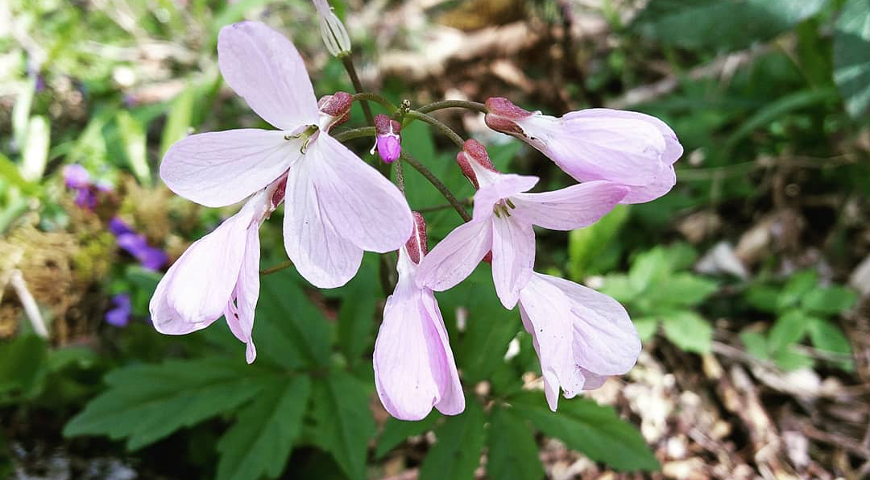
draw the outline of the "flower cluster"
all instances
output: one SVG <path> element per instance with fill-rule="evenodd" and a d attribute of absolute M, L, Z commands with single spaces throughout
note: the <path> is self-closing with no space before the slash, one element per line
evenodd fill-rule
<path fill-rule="evenodd" d="M 644 114 L 600 109 L 584 110 L 556 118 L 523 110 L 502 97 L 487 100 L 485 122 L 492 129 L 515 136 L 542 152 L 580 183 L 551 192 L 529 193 L 539 178 L 496 171 L 482 143 L 468 139 L 457 156 L 457 165 L 476 189 L 472 218 L 428 251 L 424 216 L 411 210 L 401 190 L 329 134 L 332 127 L 348 118 L 352 97 L 343 91 L 317 101 L 302 60 L 291 42 L 262 23 L 244 22 L 222 28 L 218 38 L 218 64 L 226 82 L 256 113 L 279 130 L 244 129 L 191 135 L 170 147 L 160 167 L 161 178 L 177 194 L 208 207 L 221 207 L 247 199 L 240 211 L 195 243 L 174 263 L 159 284 L 149 306 L 156 330 L 169 334 L 183 334 L 202 329 L 223 316 L 236 337 L 247 345 L 247 362 L 254 362 L 256 352 L 252 338 L 254 311 L 259 295 L 259 226 L 284 202 L 283 234 L 285 250 L 300 275 L 319 288 L 344 286 L 357 272 L 364 251 L 398 253 L 398 281 L 385 306 L 373 356 L 376 388 L 384 407 L 398 419 L 423 419 L 434 407 L 446 415 L 464 411 L 465 399 L 446 330 L 434 293 L 452 288 L 468 277 L 481 261 L 491 262 L 494 287 L 505 309 L 518 309 L 540 359 L 546 398 L 555 411 L 560 389 L 568 399 L 582 390 L 599 387 L 608 376 L 624 374 L 635 364 L 641 345 L 625 309 L 611 298 L 570 281 L 534 272 L 535 227 L 567 231 L 591 225 L 620 203 L 643 203 L 665 194 L 676 183 L 673 164 L 683 152 L 675 135 L 663 122 Z M 384 162 L 395 162 L 401 151 L 402 109 L 392 116 L 380 115 L 375 119 L 376 148 Z M 324 2 L 316 2 L 325 16 Z"/>

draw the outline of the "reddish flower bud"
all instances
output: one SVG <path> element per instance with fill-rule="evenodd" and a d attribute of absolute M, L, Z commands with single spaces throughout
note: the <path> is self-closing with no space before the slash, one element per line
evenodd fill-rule
<path fill-rule="evenodd" d="M 375 128 L 377 134 L 376 143 L 372 150 L 372 154 L 376 148 L 379 155 L 384 162 L 391 163 L 397 159 L 401 153 L 401 136 L 400 138 L 401 125 L 398 121 L 390 119 L 387 115 L 379 114 L 374 117 Z"/>
<path fill-rule="evenodd" d="M 329 117 L 326 128 L 328 130 L 349 120 L 351 107 L 353 102 L 352 95 L 348 93 L 339 91 L 332 95 L 324 95 L 318 102 L 318 107 L 321 113 Z"/>
<path fill-rule="evenodd" d="M 502 97 L 492 97 L 485 101 L 488 112 L 485 116 L 485 121 L 488 127 L 496 131 L 511 135 L 523 135 L 523 129 L 514 122 L 529 117 L 534 114 L 525 110 L 515 105 L 507 99 Z"/>
<path fill-rule="evenodd" d="M 415 264 L 419 264 L 421 259 L 428 253 L 427 237 L 426 232 L 426 224 L 423 216 L 418 212 L 414 211 L 412 212 L 414 219 L 414 228 L 411 236 L 406 245 L 406 249 L 410 258 Z"/>
<path fill-rule="evenodd" d="M 493 172 L 497 171 L 493 165 L 484 146 L 480 142 L 470 139 L 465 141 L 463 148 L 457 155 L 457 162 L 464 176 L 473 184 L 476 189 L 481 188 L 475 170 L 472 166 L 471 162 L 480 167 Z"/>

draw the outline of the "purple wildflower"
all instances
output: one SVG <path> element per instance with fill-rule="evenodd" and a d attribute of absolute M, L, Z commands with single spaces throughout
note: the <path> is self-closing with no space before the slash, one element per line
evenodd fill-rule
<path fill-rule="evenodd" d="M 115 306 L 105 314 L 105 318 L 106 322 L 116 327 L 124 327 L 128 324 L 131 311 L 131 300 L 129 294 L 125 293 L 115 295 L 112 299 L 112 304 Z"/>

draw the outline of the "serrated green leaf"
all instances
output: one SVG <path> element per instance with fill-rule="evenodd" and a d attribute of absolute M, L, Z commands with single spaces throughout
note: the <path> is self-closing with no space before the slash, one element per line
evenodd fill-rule
<path fill-rule="evenodd" d="M 446 417 L 445 422 L 435 430 L 436 442 L 429 451 L 421 466 L 419 480 L 438 480 L 442 479 L 461 480 L 469 480 L 474 478 L 474 471 L 479 466 L 481 453 L 485 440 L 485 432 L 484 427 L 485 419 L 483 411 L 478 402 L 473 398 L 467 398 L 465 411 L 459 415 Z"/>
<path fill-rule="evenodd" d="M 628 218 L 630 210 L 628 205 L 618 205 L 611 212 L 589 227 L 574 230 L 569 233 L 568 242 L 569 270 L 572 280 L 579 281 L 589 273 L 594 260 L 605 250 Z"/>
<path fill-rule="evenodd" d="M 785 371 L 792 371 L 804 368 L 812 368 L 815 362 L 812 358 L 796 350 L 794 344 L 773 353 L 772 358 L 781 369 Z"/>
<path fill-rule="evenodd" d="M 693 306 L 701 302 L 718 289 L 718 285 L 715 281 L 687 273 L 681 273 L 673 275 L 650 288 L 645 295 L 650 304 L 663 307 L 688 307 Z"/>
<path fill-rule="evenodd" d="M 510 398 L 511 402 L 517 412 L 545 434 L 562 440 L 569 448 L 579 451 L 596 461 L 603 462 L 617 470 L 626 471 L 644 470 L 651 471 L 659 469 L 659 465 L 643 438 L 635 427 L 619 418 L 612 407 L 601 406 L 590 400 L 582 398 L 560 401 L 558 412 L 551 412 L 542 394 L 535 392 L 524 392 Z"/>
<path fill-rule="evenodd" d="M 768 347 L 771 353 L 774 353 L 784 349 L 802 340 L 806 333 L 809 323 L 814 319 L 799 310 L 791 310 L 778 317 L 768 336 Z"/>
<path fill-rule="evenodd" d="M 779 311 L 783 311 L 798 304 L 804 295 L 805 295 L 815 288 L 818 282 L 818 278 L 816 272 L 812 270 L 804 270 L 793 274 L 786 283 L 779 296 L 777 302 L 777 307 Z"/>
<path fill-rule="evenodd" d="M 753 284 L 747 289 L 745 298 L 749 304 L 762 311 L 772 313 L 778 312 L 778 306 L 780 291 L 778 288 L 763 284 Z"/>
<path fill-rule="evenodd" d="M 630 303 L 634 301 L 640 292 L 635 287 L 627 275 L 621 274 L 610 274 L 604 277 L 604 282 L 599 291 L 609 296 L 622 303 Z"/>
<path fill-rule="evenodd" d="M 135 450 L 161 439 L 182 427 L 191 426 L 208 418 L 236 408 L 252 398 L 267 385 L 280 380 L 272 371 L 221 358 L 207 358 L 187 361 L 168 361 L 158 365 L 139 365 L 113 370 L 105 378 L 108 389 L 92 401 L 66 425 L 63 432 L 65 436 L 92 435 L 106 435 L 114 439 L 126 438 L 128 449 Z"/>
<path fill-rule="evenodd" d="M 664 249 L 660 247 L 656 247 L 651 250 L 638 254 L 633 261 L 628 274 L 628 279 L 633 290 L 637 292 L 642 292 L 653 285 L 668 277 L 672 269 Z"/>
<path fill-rule="evenodd" d="M 434 409 L 427 417 L 422 420 L 416 421 L 407 421 L 401 420 L 391 417 L 387 419 L 382 432 L 378 440 L 378 444 L 375 454 L 375 458 L 381 458 L 409 437 L 419 435 L 431 430 L 436 420 L 441 417 Z"/>
<path fill-rule="evenodd" d="M 130 168 L 133 174 L 142 185 L 147 186 L 151 186 L 151 171 L 147 160 L 145 128 L 139 121 L 126 111 L 119 111 L 116 118 L 127 161 Z"/>
<path fill-rule="evenodd" d="M 678 311 L 665 313 L 661 316 L 662 320 L 664 336 L 677 346 L 683 350 L 702 354 L 710 352 L 711 347 L 713 330 L 708 321 L 693 311 Z"/>
<path fill-rule="evenodd" d="M 534 437 L 534 433 L 522 418 L 518 417 L 512 410 L 497 408 L 490 416 L 490 426 L 488 434 L 488 452 L 486 470 L 489 478 L 503 480 L 539 480 L 544 477 L 544 471 L 538 456 L 538 447 Z"/>
<path fill-rule="evenodd" d="M 745 348 L 748 353 L 760 359 L 769 359 L 769 351 L 766 338 L 762 333 L 746 330 L 740 333 L 740 338 L 743 343 Z"/>
<path fill-rule="evenodd" d="M 826 5 L 827 0 L 655 0 L 633 22 L 632 28 L 647 37 L 653 38 L 665 44 L 703 51 L 714 49 L 726 51 L 745 47 L 754 42 L 768 39 L 791 28 L 799 22 L 816 14 Z"/>
<path fill-rule="evenodd" d="M 351 480 L 364 479 L 368 440 L 375 434 L 375 425 L 368 407 L 369 397 L 359 380 L 342 371 L 332 371 L 325 377 L 317 379 L 314 384 L 312 409 L 311 413 L 316 425 L 314 442 L 324 450 L 330 452 L 343 471 Z"/>
<path fill-rule="evenodd" d="M 835 314 L 842 313 L 850 309 L 857 299 L 857 294 L 853 291 L 845 287 L 836 285 L 828 287 L 813 289 L 801 298 L 801 306 L 805 309 L 811 312 L 823 314 Z"/>
<path fill-rule="evenodd" d="M 171 104 L 161 137 L 160 156 L 163 157 L 168 149 L 176 142 L 186 137 L 189 129 L 192 124 L 192 117 L 195 97 L 194 94 L 197 90 L 199 86 L 193 85 L 182 91 Z"/>
<path fill-rule="evenodd" d="M 217 469 L 217 480 L 258 480 L 264 475 L 270 478 L 277 478 L 284 469 L 295 442 L 299 435 L 311 388 L 310 381 L 306 375 L 289 379 L 285 384 L 277 383 L 269 386 L 252 402 L 240 412 L 233 426 L 223 435 L 218 443 L 217 448 L 221 455 Z"/>
<path fill-rule="evenodd" d="M 833 44 L 834 79 L 845 101 L 847 111 L 854 118 L 858 119 L 865 115 L 870 109 L 870 3 L 865 0 L 847 0 L 837 20 Z"/>
<path fill-rule="evenodd" d="M 821 319 L 814 319 L 808 326 L 807 331 L 814 347 L 821 351 L 837 354 L 847 358 L 842 361 L 836 361 L 835 363 L 845 370 L 850 371 L 854 370 L 854 365 L 850 357 L 852 352 L 851 345 L 848 339 L 838 327 L 829 321 Z"/>

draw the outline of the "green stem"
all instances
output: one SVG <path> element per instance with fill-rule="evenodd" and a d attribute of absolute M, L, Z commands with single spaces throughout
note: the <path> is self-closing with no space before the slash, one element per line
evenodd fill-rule
<path fill-rule="evenodd" d="M 290 267 L 293 265 L 293 261 L 288 260 L 282 263 L 260 270 L 260 275 L 269 275 L 285 269 Z"/>
<path fill-rule="evenodd" d="M 374 127 L 369 126 L 367 127 L 363 127 L 346 130 L 340 132 L 332 136 L 340 142 L 344 142 L 353 139 L 363 137 L 372 137 L 376 136 L 376 132 Z"/>
<path fill-rule="evenodd" d="M 446 209 L 454 208 L 454 205 L 447 203 L 449 204 L 434 205 L 434 206 L 419 208 L 415 210 L 421 213 L 425 213 L 438 211 Z M 460 201 L 470 207 L 472 204 L 473 196 L 468 198 Z"/>
<path fill-rule="evenodd" d="M 363 93 L 363 89 L 354 65 L 350 54 L 342 55 L 341 57 L 342 62 L 350 78 L 356 92 L 359 93 Z M 374 124 L 372 113 L 367 101 L 361 99 L 360 103 L 366 117 L 367 122 L 370 126 Z"/>
<path fill-rule="evenodd" d="M 361 92 L 353 95 L 353 100 L 362 102 L 365 101 L 372 101 L 380 104 L 386 108 L 390 112 L 390 116 L 397 111 L 398 107 L 382 95 L 374 93 L 366 92 Z"/>
<path fill-rule="evenodd" d="M 405 161 L 409 164 L 425 177 L 446 199 L 466 222 L 470 221 L 471 217 L 465 209 L 462 204 L 442 182 L 427 168 L 403 150 L 401 154 L 401 159 Z"/>
<path fill-rule="evenodd" d="M 420 107 L 416 109 L 418 112 L 425 113 L 429 113 L 438 110 L 449 108 L 463 108 L 483 113 L 488 113 L 488 109 L 483 103 L 459 100 L 446 100 L 444 101 L 434 102 Z"/>
<path fill-rule="evenodd" d="M 405 186 L 403 168 L 401 160 L 399 161 L 394 161 L 394 166 L 395 182 L 397 186 L 403 195 L 405 195 Z"/>
<path fill-rule="evenodd" d="M 413 110 L 409 110 L 406 114 L 406 117 L 408 117 L 426 122 L 435 127 L 454 142 L 458 148 L 462 149 L 464 144 L 463 139 L 453 130 L 441 121 L 430 115 Z"/>

